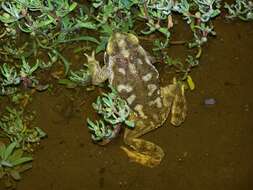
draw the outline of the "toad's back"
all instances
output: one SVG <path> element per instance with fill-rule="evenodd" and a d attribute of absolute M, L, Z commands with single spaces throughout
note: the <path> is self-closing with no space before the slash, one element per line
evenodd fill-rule
<path fill-rule="evenodd" d="M 108 59 L 107 62 L 110 73 L 109 81 L 117 90 L 120 96 L 125 98 L 130 106 L 138 115 L 141 118 L 146 122 L 153 122 L 153 125 L 158 125 L 163 121 L 165 117 L 163 108 L 165 110 L 163 103 L 160 93 L 159 79 L 159 75 L 155 67 L 152 65 L 149 57 L 145 50 L 140 46 L 137 38 L 131 34 L 115 33 L 110 39 L 107 48 Z"/>

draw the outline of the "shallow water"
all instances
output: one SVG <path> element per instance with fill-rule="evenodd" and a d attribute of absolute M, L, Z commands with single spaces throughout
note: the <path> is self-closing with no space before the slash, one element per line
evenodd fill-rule
<path fill-rule="evenodd" d="M 217 34 L 217 38 L 210 38 L 208 43 L 203 49 L 203 54 L 200 60 L 201 64 L 191 74 L 196 84 L 196 90 L 187 93 L 187 97 L 189 110 L 187 120 L 181 127 L 175 128 L 167 121 L 161 128 L 148 134 L 144 138 L 156 143 L 162 147 L 166 154 L 165 158 L 159 166 L 152 169 L 143 167 L 137 164 L 129 162 L 125 154 L 119 148 L 123 143 L 122 135 L 106 147 L 97 146 L 92 143 L 86 125 L 86 117 L 94 118 L 94 113 L 91 104 L 102 89 L 97 89 L 88 93 L 83 89 L 65 89 L 57 86 L 51 93 L 45 92 L 34 95 L 32 103 L 29 108 L 37 111 L 36 125 L 47 132 L 48 138 L 42 141 L 40 149 L 36 152 L 33 164 L 33 169 L 23 174 L 23 179 L 18 184 L 18 190 L 57 190 L 114 189 L 149 190 L 153 189 L 160 190 L 165 189 L 188 190 L 207 190 L 211 189 L 222 190 L 226 189 L 235 190 L 248 190 L 253 189 L 253 163 L 252 159 L 253 131 L 252 125 L 253 121 L 253 90 L 252 86 L 253 78 L 253 22 L 246 23 L 238 21 L 226 22 L 218 18 L 214 24 Z M 169 65 L 156 65 L 160 73 L 162 84 L 169 84 Z M 184 58 L 186 49 L 181 46 L 173 46 L 168 51 L 174 57 Z M 177 34 L 178 38 L 186 36 L 185 32 L 189 28 L 180 28 L 173 32 Z M 211 106 L 205 106 L 204 101 L 207 97 L 216 99 L 216 104 Z"/>

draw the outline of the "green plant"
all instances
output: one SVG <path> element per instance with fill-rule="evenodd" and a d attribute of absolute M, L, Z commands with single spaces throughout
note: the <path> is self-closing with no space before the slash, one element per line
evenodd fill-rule
<path fill-rule="evenodd" d="M 121 124 L 124 124 L 130 128 L 134 128 L 136 124 L 132 121 L 128 120 L 128 116 L 130 115 L 131 111 L 126 101 L 119 96 L 114 88 L 110 86 L 111 92 L 109 93 L 103 93 L 102 97 L 99 96 L 96 101 L 97 102 L 92 104 L 94 109 L 102 116 L 103 120 L 95 121 L 95 123 L 94 123 L 89 119 L 87 119 L 88 124 L 88 128 L 91 130 L 92 134 L 92 138 L 94 141 L 98 141 L 107 139 L 111 139 L 117 136 L 117 134 L 120 129 Z"/>
<path fill-rule="evenodd" d="M 195 3 L 198 8 L 200 14 L 201 14 L 200 18 L 202 22 L 207 22 L 211 20 L 213 18 L 219 15 L 220 13 L 221 4 L 221 0 L 194 0 Z"/>
<path fill-rule="evenodd" d="M 0 95 L 8 95 L 12 94 L 16 92 L 16 87 L 20 82 L 20 77 L 19 77 L 15 68 L 10 66 L 6 63 L 4 63 L 1 67 L 0 65 L 0 69 L 2 77 L 1 79 L 0 77 L 0 86 L 1 88 Z"/>
<path fill-rule="evenodd" d="M 33 74 L 40 66 L 45 66 L 43 67 L 50 65 L 50 60 L 48 64 L 45 64 L 43 60 L 37 59 L 35 64 L 32 66 L 26 61 L 25 57 L 21 57 L 21 63 L 19 71 L 19 73 L 16 68 L 16 67 L 8 65 L 10 64 L 5 63 L 1 66 L 0 67 L 0 74 L 3 78 L 0 78 L 0 89 L 1 87 L 0 95 L 12 95 L 17 92 L 17 87 L 21 84 L 23 87 L 28 88 L 34 88 L 39 91 L 47 89 L 47 85 L 39 85 L 39 82 Z"/>
<path fill-rule="evenodd" d="M 70 70 L 69 80 L 77 84 L 77 85 L 84 86 L 88 86 L 86 85 L 90 84 L 91 80 L 91 75 L 89 71 L 90 70 L 85 69 L 81 69 L 75 72 L 71 71 Z"/>
<path fill-rule="evenodd" d="M 21 4 L 13 2 L 3 1 L 1 4 L 2 9 L 6 12 L 1 15 L 0 16 L 0 21 L 7 24 L 15 22 L 22 18 L 22 12 L 24 9 L 24 8 Z"/>
<path fill-rule="evenodd" d="M 32 75 L 34 72 L 35 71 L 37 70 L 40 64 L 40 61 L 37 59 L 36 63 L 32 66 L 30 66 L 30 64 L 26 61 L 24 57 L 22 57 L 22 63 L 20 72 L 20 76 L 22 77 L 26 77 L 33 78 Z"/>
<path fill-rule="evenodd" d="M 235 3 L 230 5 L 229 4 L 225 2 L 224 8 L 225 7 L 228 11 L 228 15 L 225 16 L 230 19 L 237 17 L 241 19 L 242 20 L 246 21 L 253 20 L 253 2 L 249 0 L 235 0 Z"/>
<path fill-rule="evenodd" d="M 194 66 L 195 67 L 199 65 L 199 63 L 198 59 L 194 58 L 194 57 L 189 55 L 185 60 L 185 63 L 182 62 L 178 59 L 174 59 L 171 57 L 167 55 L 165 55 L 164 58 L 165 63 L 176 69 L 176 71 L 179 75 L 179 80 L 181 81 L 185 81 L 189 75 L 189 74 Z"/>
<path fill-rule="evenodd" d="M 211 20 L 220 14 L 220 10 L 221 6 L 220 4 L 221 0 L 193 0 L 192 2 L 188 0 L 182 0 L 179 2 L 177 2 L 173 8 L 173 10 L 183 15 L 185 20 L 187 20 L 187 22 L 190 26 L 191 29 L 193 33 L 193 42 L 189 42 L 189 48 L 197 47 L 198 51 L 196 55 L 196 59 L 200 57 L 202 52 L 202 45 L 206 43 L 208 39 L 207 37 L 210 35 L 216 35 L 216 34 L 213 29 L 214 29 Z"/>
<path fill-rule="evenodd" d="M 73 18 L 70 14 L 76 10 L 78 3 L 67 0 L 59 0 L 55 1 L 51 0 L 42 1 L 38 0 L 13 0 L 11 1 L 2 1 L 2 5 L 0 9 L 0 21 L 4 23 L 6 30 L 4 33 L 7 38 L 10 35 L 15 38 L 17 38 L 18 30 L 21 30 L 22 32 L 31 34 L 30 39 L 33 44 L 33 49 L 28 52 L 35 53 L 40 49 L 44 49 L 49 50 L 51 54 L 55 54 L 63 63 L 65 67 L 65 75 L 69 74 L 68 73 L 70 64 L 64 56 L 57 50 L 59 47 L 61 45 L 68 42 L 79 41 L 89 41 L 95 43 L 99 43 L 94 37 L 88 36 L 81 36 L 73 35 L 73 31 L 80 29 L 89 29 L 96 30 L 96 25 L 92 22 L 91 22 L 89 17 L 83 13 L 82 8 Z M 17 54 L 18 58 L 27 57 L 27 51 L 13 51 L 13 48 L 9 48 L 7 53 L 12 54 Z M 15 42 L 10 46 L 18 46 Z M 13 30 L 12 34 L 9 33 Z M 33 54 L 28 54 L 30 56 Z"/>
<path fill-rule="evenodd" d="M 33 151 L 33 147 L 35 144 L 39 144 L 40 140 L 46 136 L 46 133 L 41 129 L 37 127 L 32 128 L 28 126 L 28 120 L 23 119 L 23 111 L 17 111 L 16 109 L 12 109 L 8 107 L 5 109 L 7 110 L 9 114 L 7 115 L 2 116 L 0 120 L 0 129 L 2 129 L 2 131 L 0 131 L 0 133 L 3 137 L 7 137 L 9 138 L 11 142 L 15 142 L 18 148 L 19 147 L 20 147 L 24 150 L 29 151 Z"/>
<path fill-rule="evenodd" d="M 105 139 L 109 139 L 111 138 L 113 133 L 113 129 L 109 128 L 111 127 L 105 126 L 105 125 L 103 121 L 101 120 L 97 121 L 96 120 L 94 124 L 88 117 L 87 121 L 88 125 L 87 125 L 92 134 L 91 135 L 93 141 L 98 142 L 96 141 L 101 141 Z"/>
<path fill-rule="evenodd" d="M 111 92 L 109 93 L 103 93 L 103 97 L 98 97 L 95 103 L 92 104 L 94 109 L 100 114 L 102 115 L 104 120 L 109 123 L 113 125 L 115 125 L 119 123 L 123 123 L 132 128 L 134 127 L 134 123 L 131 121 L 130 121 L 127 119 L 129 115 L 131 112 L 131 110 L 128 105 L 126 101 L 119 96 L 114 88 L 110 86 Z"/>
<path fill-rule="evenodd" d="M 20 79 L 17 74 L 15 67 L 12 67 L 5 63 L 1 66 L 0 65 L 0 70 L 3 77 L 2 82 L 2 84 L 0 85 L 5 86 L 15 85 L 19 84 L 20 80 Z"/>
<path fill-rule="evenodd" d="M 135 22 L 136 15 L 131 12 L 131 7 L 135 5 L 139 1 L 133 1 L 119 0 L 121 1 L 112 0 L 104 1 L 96 0 L 92 3 L 93 7 L 90 11 L 94 14 L 93 18 L 94 18 L 97 28 L 100 34 L 100 41 L 97 47 L 96 48 L 96 53 L 98 53 L 104 50 L 105 50 L 106 44 L 109 38 L 113 32 L 118 31 L 124 32 L 128 32 L 132 30 Z"/>
<path fill-rule="evenodd" d="M 10 187 L 14 185 L 16 179 L 16 181 L 21 179 L 21 177 L 20 173 L 21 173 L 31 168 L 32 168 L 32 164 L 30 162 L 34 159 L 30 156 L 23 156 L 23 152 L 24 153 L 22 149 L 18 149 L 16 148 L 17 146 L 16 142 L 14 142 L 6 146 L 3 142 L 0 141 L 0 180 L 5 178 L 5 183 L 6 187 Z"/>

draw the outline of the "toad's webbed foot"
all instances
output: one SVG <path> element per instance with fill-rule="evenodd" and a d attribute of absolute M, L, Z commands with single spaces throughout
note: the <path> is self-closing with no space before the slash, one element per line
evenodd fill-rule
<path fill-rule="evenodd" d="M 136 139 L 131 139 L 131 145 L 130 145 L 132 149 L 129 149 L 125 147 L 121 146 L 121 149 L 127 154 L 131 161 L 133 161 L 145 166 L 153 168 L 154 167 L 160 164 L 160 163 L 164 156 L 164 153 L 162 149 L 158 146 L 151 142 L 145 140 L 134 138 Z"/>

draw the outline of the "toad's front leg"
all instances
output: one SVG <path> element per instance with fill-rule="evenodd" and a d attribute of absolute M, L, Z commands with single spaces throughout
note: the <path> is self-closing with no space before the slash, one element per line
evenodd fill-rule
<path fill-rule="evenodd" d="M 110 73 L 108 68 L 107 65 L 104 65 L 102 68 L 99 63 L 95 58 L 95 52 L 93 51 L 90 57 L 88 54 L 84 54 L 87 58 L 88 66 L 90 73 L 91 71 L 92 83 L 94 85 L 98 85 L 102 83 L 109 78 Z"/>

